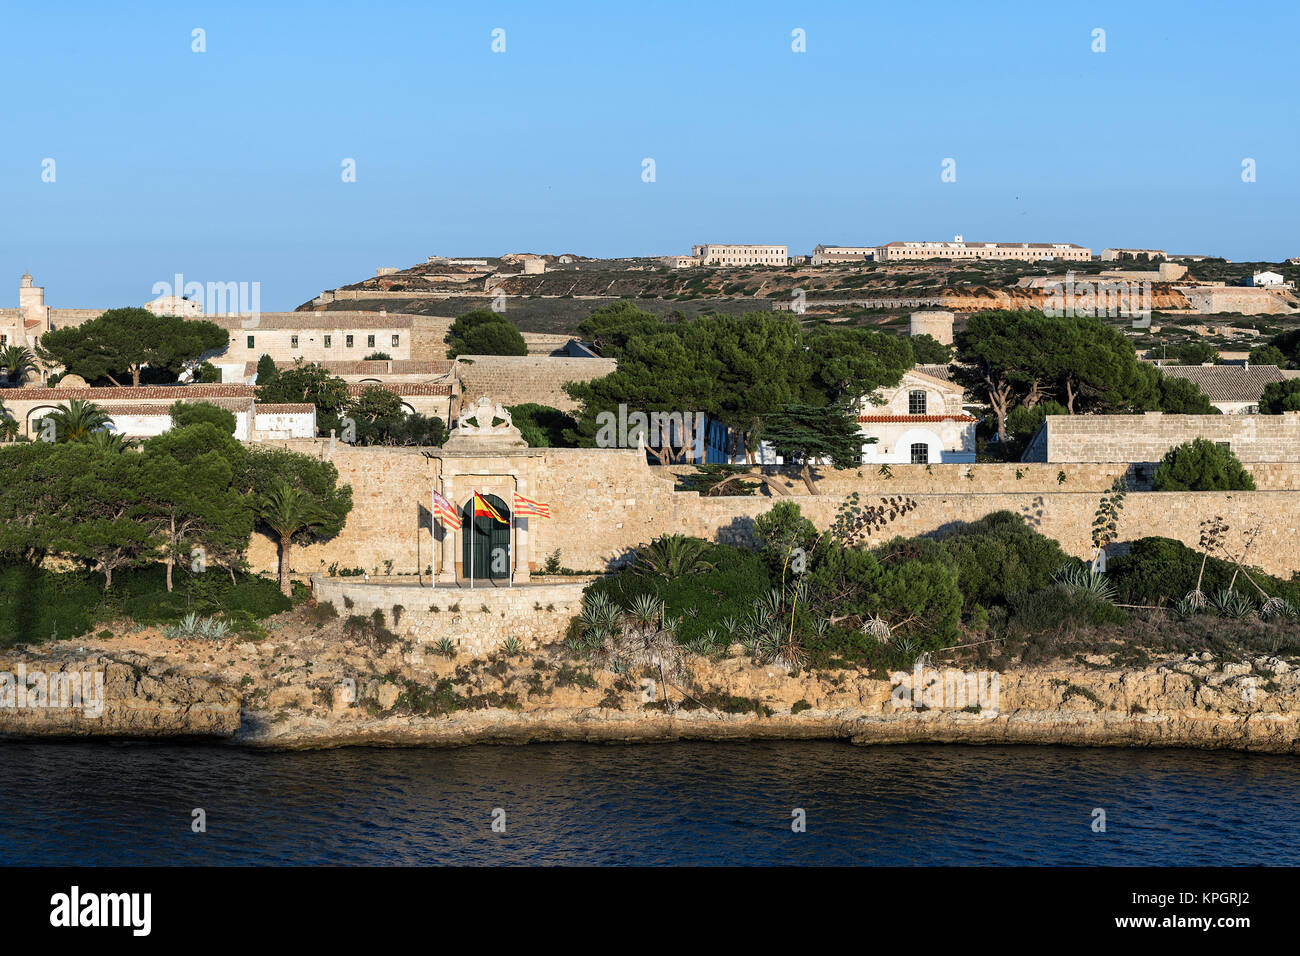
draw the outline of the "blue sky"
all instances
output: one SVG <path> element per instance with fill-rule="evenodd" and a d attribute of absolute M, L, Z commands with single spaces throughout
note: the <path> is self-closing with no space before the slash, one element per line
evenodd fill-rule
<path fill-rule="evenodd" d="M 176 272 L 196 281 L 259 281 L 264 310 L 291 308 L 322 290 L 436 254 L 489 255 L 523 251 L 609 256 L 687 252 L 693 242 L 774 242 L 807 253 L 818 242 L 875 244 L 902 239 L 1065 241 L 1209 253 L 1239 260 L 1300 256 L 1300 155 L 1294 3 L 914 3 L 622 3 L 249 3 L 23 4 L 0 5 L 0 84 L 5 108 L 0 177 L 0 305 L 15 305 L 17 277 L 29 268 L 59 308 L 140 304 Z M 190 52 L 194 28 L 205 29 L 207 53 Z M 357 182 L 342 183 L 343 159 L 356 160 Z M 491 52 L 493 28 L 505 29 L 506 52 Z M 945 158 L 956 160 L 956 183 L 940 181 Z M 1092 53 L 1093 29 L 1105 29 L 1106 53 Z M 655 159 L 656 182 L 642 182 L 642 159 Z M 790 50 L 795 28 L 805 30 L 807 53 Z M 1245 157 L 1256 162 L 1256 182 L 1240 178 Z M 55 182 L 41 181 L 46 158 L 55 160 Z"/>

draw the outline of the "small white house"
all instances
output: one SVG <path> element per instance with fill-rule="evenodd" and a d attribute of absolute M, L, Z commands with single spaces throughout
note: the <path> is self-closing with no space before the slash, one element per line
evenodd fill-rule
<path fill-rule="evenodd" d="M 914 369 L 904 374 L 899 386 L 879 390 L 875 403 L 865 398 L 859 404 L 858 420 L 863 436 L 876 439 L 863 445 L 862 464 L 899 464 L 974 463 L 976 453 L 976 419 L 964 410 L 962 387 Z"/>
<path fill-rule="evenodd" d="M 1257 287 L 1276 287 L 1284 285 L 1285 281 L 1283 276 L 1277 273 L 1270 271 L 1255 273 L 1250 280 L 1250 285 Z"/>

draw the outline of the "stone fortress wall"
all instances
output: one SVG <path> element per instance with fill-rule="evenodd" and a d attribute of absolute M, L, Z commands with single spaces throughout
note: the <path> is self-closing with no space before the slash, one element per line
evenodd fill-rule
<path fill-rule="evenodd" d="M 484 394 L 506 406 L 527 403 L 539 403 L 565 411 L 573 411 L 579 405 L 562 390 L 565 382 L 593 380 L 612 373 L 616 368 L 616 360 L 601 358 L 573 358 L 530 354 L 526 356 L 465 355 L 458 357 L 457 370 L 463 396 L 471 403 Z"/>
<path fill-rule="evenodd" d="M 917 508 L 888 526 L 884 536 L 926 534 L 1000 510 L 1017 512 L 1075 556 L 1091 556 L 1091 526 L 1101 496 L 1126 466 L 1042 466 L 988 465 L 896 466 L 894 480 L 850 469 L 830 475 L 819 495 L 708 497 L 674 490 L 674 471 L 649 465 L 636 449 L 527 449 L 524 454 L 489 458 L 458 457 L 442 450 L 427 457 L 416 449 L 358 448 L 318 441 L 276 443 L 331 459 L 354 491 L 354 509 L 343 532 L 330 542 L 294 549 L 293 570 L 299 574 L 324 574 L 332 564 L 379 573 L 412 574 L 428 567 L 436 544 L 440 571 L 451 549 L 444 549 L 441 524 L 431 530 L 428 512 L 430 489 L 454 486 L 453 501 L 461 506 L 473 487 L 509 500 L 510 488 L 551 505 L 553 519 L 521 519 L 520 552 L 534 571 L 557 549 L 563 566 L 585 572 L 606 570 L 640 544 L 671 532 L 736 543 L 750 541 L 753 519 L 779 500 L 793 500 L 820 529 L 828 527 L 845 496 L 856 490 L 863 505 L 904 494 L 916 499 Z M 1180 493 L 1131 492 L 1126 497 L 1119 527 L 1121 542 L 1153 534 L 1175 538 L 1195 548 L 1203 518 L 1221 515 L 1231 528 L 1228 547 L 1239 549 L 1252 527 L 1260 529 L 1249 559 L 1268 572 L 1288 577 L 1300 567 L 1295 541 L 1300 524 L 1300 463 L 1278 464 L 1269 472 L 1277 491 Z M 270 573 L 276 568 L 276 549 L 270 539 L 256 534 L 249 555 L 253 569 Z M 997 474 L 1018 467 L 1028 470 L 1020 481 Z M 972 467 L 977 477 L 973 483 L 962 476 Z"/>

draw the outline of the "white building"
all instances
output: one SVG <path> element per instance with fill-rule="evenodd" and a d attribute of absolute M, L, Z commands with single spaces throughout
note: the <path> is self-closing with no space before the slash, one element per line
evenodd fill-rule
<path fill-rule="evenodd" d="M 711 266 L 748 266 L 752 265 L 787 266 L 788 250 L 786 245 L 710 244 L 697 244 L 692 247 L 692 256 L 699 260 L 702 265 Z"/>
<path fill-rule="evenodd" d="M 812 253 L 811 264 L 815 266 L 842 263 L 858 263 L 873 260 L 875 252 L 875 247 L 869 246 L 856 247 L 818 244 Z"/>
<path fill-rule="evenodd" d="M 1280 274 L 1270 271 L 1263 271 L 1253 275 L 1249 283 L 1253 287 L 1279 287 L 1285 285 L 1285 278 Z"/>
<path fill-rule="evenodd" d="M 896 241 L 875 248 L 875 261 L 902 261 L 941 258 L 964 260 L 1022 261 L 1035 262 L 1042 260 L 1061 261 L 1091 261 L 1091 249 L 1071 243 L 1023 243 L 965 242 L 960 234 L 950 242 L 932 241 Z"/>
<path fill-rule="evenodd" d="M 862 464 L 907 464 L 974 463 L 976 451 L 976 419 L 963 410 L 964 392 L 960 386 L 914 369 L 905 373 L 899 385 L 880 391 L 876 403 L 864 398 L 859 404 L 858 420 L 863 436 L 874 438 L 874 442 L 863 444 Z"/>

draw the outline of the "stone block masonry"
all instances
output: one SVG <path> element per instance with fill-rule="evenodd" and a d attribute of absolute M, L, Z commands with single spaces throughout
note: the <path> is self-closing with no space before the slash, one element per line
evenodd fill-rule
<path fill-rule="evenodd" d="M 534 403 L 551 406 L 562 411 L 573 411 L 578 405 L 563 391 L 563 385 L 568 382 L 593 380 L 612 373 L 617 367 L 613 359 L 572 358 L 549 356 L 518 356 L 466 355 L 459 357 L 457 365 L 462 395 L 472 404 L 483 394 L 504 405 Z"/>
<path fill-rule="evenodd" d="M 662 534 L 679 533 L 735 543 L 750 541 L 754 518 L 781 500 L 793 500 L 819 528 L 827 528 L 850 490 L 858 487 L 863 505 L 902 493 L 916 498 L 917 508 L 881 532 L 884 537 L 927 534 L 1001 510 L 1015 511 L 1073 555 L 1091 556 L 1091 527 L 1110 469 L 1087 470 L 1089 487 L 1055 484 L 1051 475 L 1038 475 L 1028 490 L 966 491 L 963 478 L 946 489 L 913 492 L 876 477 L 852 483 L 853 469 L 834 474 L 829 494 L 708 498 L 676 490 L 670 471 L 649 466 L 635 449 L 531 449 L 482 457 L 458 456 L 437 449 L 427 457 L 417 449 L 336 447 L 331 455 L 327 442 L 295 441 L 284 445 L 331 459 L 353 489 L 354 509 L 342 533 L 327 543 L 293 549 L 296 574 L 323 574 L 332 563 L 345 568 L 361 567 L 372 574 L 411 574 L 434 565 L 440 573 L 451 574 L 448 558 L 459 564 L 460 540 L 429 521 L 429 490 L 437 488 L 461 506 L 474 487 L 508 501 L 511 490 L 550 504 L 554 519 L 520 519 L 516 579 L 539 567 L 549 554 L 559 549 L 563 566 L 582 571 L 603 571 L 624 560 L 635 547 Z M 1180 493 L 1131 492 L 1126 498 L 1119 525 L 1120 541 L 1161 534 L 1197 546 L 1201 520 L 1218 515 L 1230 525 L 1228 547 L 1239 551 L 1252 528 L 1260 528 L 1249 561 L 1284 578 L 1299 570 L 1300 490 Z M 270 574 L 276 567 L 276 548 L 270 539 L 255 534 L 248 559 L 255 569 Z M 1285 474 L 1292 490 L 1296 474 Z"/>
<path fill-rule="evenodd" d="M 386 626 L 397 633 L 415 640 L 417 653 L 432 654 L 441 639 L 451 638 L 460 653 L 480 657 L 515 637 L 527 649 L 563 640 L 571 618 L 579 612 L 586 579 L 511 588 L 484 586 L 473 588 L 419 586 L 413 583 L 364 582 L 354 578 L 333 578 L 314 574 L 311 579 L 314 597 L 320 602 L 331 602 L 341 616 L 359 615 L 369 618 L 377 610 L 383 613 Z"/>

